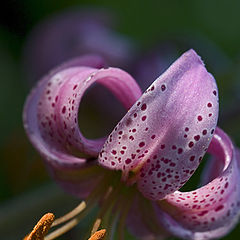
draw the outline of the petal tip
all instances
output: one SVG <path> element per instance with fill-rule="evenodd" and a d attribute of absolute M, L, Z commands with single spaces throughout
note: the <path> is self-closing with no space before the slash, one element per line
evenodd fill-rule
<path fill-rule="evenodd" d="M 201 58 L 194 49 L 190 49 L 182 55 L 184 58 L 187 58 L 193 61 L 193 62 L 197 62 L 202 65 L 205 65 Z"/>

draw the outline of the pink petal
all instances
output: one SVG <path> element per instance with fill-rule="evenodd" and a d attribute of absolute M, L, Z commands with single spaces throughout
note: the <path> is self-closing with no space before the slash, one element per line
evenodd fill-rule
<path fill-rule="evenodd" d="M 155 81 L 129 111 L 116 127 L 107 140 L 100 154 L 99 161 L 103 166 L 114 169 L 122 169 L 126 174 L 130 171 L 134 171 L 138 176 L 138 187 L 145 197 L 152 199 L 160 199 L 180 188 L 191 176 L 198 166 L 202 157 L 207 149 L 217 122 L 218 112 L 218 108 L 217 87 L 214 79 L 206 70 L 201 60 L 192 49 L 184 54 L 162 75 Z"/>
<path fill-rule="evenodd" d="M 102 147 L 103 143 L 105 142 L 105 138 L 95 140 L 91 140 L 87 139 L 82 135 L 78 126 L 78 108 L 80 104 L 81 99 L 85 92 L 93 83 L 97 81 L 109 89 L 119 100 L 127 109 L 131 107 L 141 93 L 138 87 L 133 78 L 125 72 L 119 69 L 110 68 L 108 69 L 102 69 L 98 71 L 93 73 L 91 69 L 90 72 L 86 71 L 84 77 L 82 77 L 83 72 L 79 72 L 78 74 L 70 79 L 64 84 L 59 92 L 59 100 L 56 109 L 57 118 L 59 126 L 59 130 L 65 135 L 66 139 L 64 145 L 68 144 L 72 150 L 76 151 L 83 152 L 92 156 L 97 156 Z M 84 80 L 81 83 L 80 79 Z"/>
<path fill-rule="evenodd" d="M 66 62 L 52 71 L 49 75 L 45 76 L 41 81 L 39 81 L 35 88 L 32 90 L 25 103 L 24 109 L 23 116 L 24 127 L 29 138 L 32 143 L 45 159 L 49 162 L 66 166 L 67 167 L 72 164 L 82 165 L 85 163 L 85 159 L 80 159 L 76 157 L 71 155 L 65 151 L 57 151 L 53 149 L 51 145 L 46 144 L 46 139 L 42 139 L 38 118 L 38 107 L 42 94 L 47 86 L 48 83 L 51 78 L 60 71 L 66 68 L 79 65 L 95 67 L 100 67 L 104 64 L 102 59 L 100 57 L 93 55 L 85 55 L 87 56 L 80 57 Z M 49 106 L 49 111 L 51 111 L 52 105 Z M 49 104 L 51 103 L 48 101 Z"/>
<path fill-rule="evenodd" d="M 24 122 L 24 126 L 30 140 L 43 157 L 51 174 L 67 191 L 72 193 L 79 197 L 85 197 L 97 183 L 101 179 L 101 174 L 95 174 L 82 180 L 82 174 L 92 168 L 88 161 L 80 156 L 81 152 L 92 156 L 96 156 L 104 143 L 105 139 L 94 140 L 90 140 L 83 137 L 78 126 L 78 120 L 74 118 L 77 114 L 81 99 L 88 87 L 93 83 L 97 81 L 109 88 L 123 104 L 127 108 L 131 107 L 132 105 L 141 94 L 140 89 L 132 77 L 122 70 L 112 68 L 99 70 L 94 68 L 84 67 L 72 67 L 80 64 L 94 66 L 98 67 L 102 65 L 102 60 L 95 56 L 84 56 L 84 57 L 70 61 L 53 70 L 49 75 L 42 79 L 28 97 L 25 105 L 23 118 Z M 66 111 L 62 111 L 66 106 Z M 73 97 L 76 102 L 73 103 Z"/>
<path fill-rule="evenodd" d="M 122 70 L 113 68 L 97 70 L 98 69 L 83 67 L 74 67 L 58 72 L 54 71 L 49 77 L 45 77 L 37 86 L 35 90 L 29 96 L 25 104 L 24 117 L 25 128 L 31 141 L 37 149 L 46 159 L 63 162 L 68 161 L 78 162 L 79 158 L 74 156 L 84 153 L 92 156 L 96 156 L 104 143 L 105 139 L 91 140 L 84 138 L 81 133 L 78 124 L 77 114 L 81 99 L 88 87 L 92 84 L 97 81 L 109 88 L 123 104 L 127 109 L 134 103 L 141 93 L 138 86 L 132 77 Z"/>
<path fill-rule="evenodd" d="M 192 232 L 194 237 L 190 239 L 208 239 L 224 237 L 238 222 L 240 214 L 240 187 L 239 183 L 240 179 L 240 167 L 239 163 L 240 159 L 239 151 L 235 149 L 227 135 L 221 130 L 217 128 L 211 143 L 209 147 L 208 151 L 215 156 L 217 160 L 216 165 L 217 169 L 219 163 L 224 162 L 224 167 L 216 178 L 204 186 L 194 191 L 188 192 L 182 192 L 176 191 L 175 193 L 168 195 L 164 201 L 160 201 L 159 204 L 162 210 L 169 214 L 168 218 L 177 223 L 181 228 Z M 177 236 L 182 237 L 180 231 L 177 235 Z"/>

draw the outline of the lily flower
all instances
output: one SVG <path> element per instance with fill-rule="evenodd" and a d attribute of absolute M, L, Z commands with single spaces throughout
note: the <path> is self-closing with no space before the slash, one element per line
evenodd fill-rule
<path fill-rule="evenodd" d="M 30 140 L 34 146 L 42 156 L 51 175 L 66 191 L 86 201 L 84 211 L 81 204 L 81 213 L 68 215 L 64 220 L 69 221 L 63 228 L 68 229 L 78 223 L 94 206 L 99 205 L 99 210 L 93 226 L 93 234 L 100 225 L 107 230 L 107 238 L 111 238 L 116 233 L 120 239 L 124 239 L 124 231 L 125 225 L 133 235 L 140 239 L 166 238 L 170 236 L 175 236 L 185 239 L 208 239 L 219 238 L 227 234 L 238 223 L 240 201 L 239 170 L 240 160 L 238 151 L 224 132 L 216 127 L 218 116 L 218 93 L 216 82 L 194 50 L 189 50 L 170 66 L 168 70 L 155 80 L 143 94 L 134 79 L 126 72 L 117 68 L 101 68 L 104 64 L 100 58 L 91 56 L 78 59 L 77 63 L 69 62 L 55 70 L 39 82 L 27 99 L 24 110 L 24 126 Z M 82 97 L 88 88 L 95 82 L 100 83 L 112 92 L 128 111 L 107 137 L 96 139 L 88 139 L 81 134 L 78 112 Z M 202 187 L 190 192 L 181 192 L 180 188 L 188 181 L 198 167 L 207 151 L 213 156 L 204 174 Z M 53 239 L 64 231 L 60 228 L 45 238 Z"/>

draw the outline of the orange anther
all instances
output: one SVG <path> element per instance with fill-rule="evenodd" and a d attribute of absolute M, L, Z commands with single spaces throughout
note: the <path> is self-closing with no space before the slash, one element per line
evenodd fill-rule
<path fill-rule="evenodd" d="M 54 214 L 50 213 L 47 213 L 41 218 L 35 226 L 31 233 L 24 238 L 23 240 L 44 240 L 44 237 L 48 232 L 53 222 L 55 217 Z"/>
<path fill-rule="evenodd" d="M 105 237 L 106 233 L 106 229 L 102 229 L 98 231 L 93 234 L 88 240 L 103 240 Z"/>

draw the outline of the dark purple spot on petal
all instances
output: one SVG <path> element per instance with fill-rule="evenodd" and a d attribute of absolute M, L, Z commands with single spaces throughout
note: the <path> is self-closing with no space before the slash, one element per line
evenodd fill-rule
<path fill-rule="evenodd" d="M 195 135 L 197 136 L 194 136 L 195 141 L 199 141 L 200 139 L 200 135 Z"/>
<path fill-rule="evenodd" d="M 206 210 L 201 212 L 197 215 L 199 216 L 203 216 L 209 212 Z"/>
<path fill-rule="evenodd" d="M 207 105 L 207 107 L 211 108 L 212 106 L 213 105 L 209 102 Z"/>
<path fill-rule="evenodd" d="M 207 130 L 205 128 L 202 132 L 203 135 L 206 135 L 207 134 Z"/>
<path fill-rule="evenodd" d="M 196 156 L 191 156 L 190 159 L 190 161 L 194 161 L 195 157 Z"/>
<path fill-rule="evenodd" d="M 219 211 L 225 207 L 222 205 L 218 206 L 215 210 L 215 211 Z"/>
<path fill-rule="evenodd" d="M 184 149 L 180 148 L 178 150 L 178 154 L 182 154 L 183 150 Z"/>
<path fill-rule="evenodd" d="M 162 144 L 161 147 L 161 149 L 164 149 L 165 148 L 165 144 Z"/>
<path fill-rule="evenodd" d="M 126 165 L 127 164 L 130 164 L 132 162 L 131 159 L 130 160 L 129 158 L 125 160 Z"/>
<path fill-rule="evenodd" d="M 164 91 L 166 90 L 166 86 L 164 85 L 165 84 L 161 85 L 161 90 Z"/>
<path fill-rule="evenodd" d="M 148 105 L 144 104 L 141 106 L 141 110 L 143 111 L 146 110 L 147 106 Z"/>
<path fill-rule="evenodd" d="M 191 143 L 190 141 L 188 145 L 191 149 L 194 145 L 194 144 L 191 140 Z"/>
<path fill-rule="evenodd" d="M 65 105 L 62 109 L 62 113 L 65 114 L 66 112 L 66 107 Z"/>
<path fill-rule="evenodd" d="M 129 136 L 129 139 L 133 141 L 134 139 L 134 137 L 133 136 Z"/>

